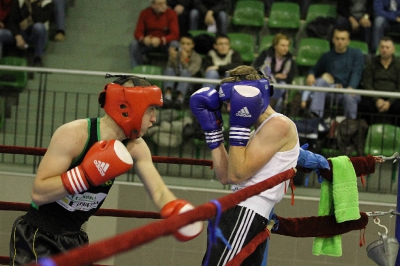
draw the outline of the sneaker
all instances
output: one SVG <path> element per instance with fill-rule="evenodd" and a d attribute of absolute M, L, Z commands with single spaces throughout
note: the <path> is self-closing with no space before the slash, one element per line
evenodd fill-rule
<path fill-rule="evenodd" d="M 59 33 L 58 31 L 54 37 L 54 41 L 61 42 L 65 41 L 65 35 L 64 33 L 60 31 Z"/>
<path fill-rule="evenodd" d="M 184 99 L 182 96 L 178 96 L 174 102 L 173 106 L 174 108 L 179 110 L 183 109 Z"/>
<path fill-rule="evenodd" d="M 43 65 L 42 58 L 39 56 L 35 56 L 33 60 L 33 66 L 36 67 L 42 67 Z"/>

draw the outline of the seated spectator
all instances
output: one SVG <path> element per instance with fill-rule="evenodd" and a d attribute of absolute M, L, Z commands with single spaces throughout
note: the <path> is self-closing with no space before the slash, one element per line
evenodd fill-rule
<path fill-rule="evenodd" d="M 352 1 L 344 0 L 337 0 L 337 11 L 338 15 L 337 20 L 337 27 L 342 28 L 346 28 L 351 34 L 352 40 L 356 36 L 362 41 L 368 44 L 368 46 L 371 50 L 372 27 L 373 9 L 373 0 L 356 0 Z"/>
<path fill-rule="evenodd" d="M 374 15 L 375 15 L 373 24 L 372 47 L 372 52 L 374 55 L 378 47 L 380 41 L 384 35 L 390 32 L 400 32 L 400 0 L 374 0 Z"/>
<path fill-rule="evenodd" d="M 189 17 L 190 11 L 192 7 L 193 0 L 167 0 L 167 5 L 175 11 L 178 17 L 178 21 L 180 33 L 180 36 L 186 35 L 188 33 L 189 25 Z"/>
<path fill-rule="evenodd" d="M 369 90 L 391 92 L 400 92 L 400 63 L 399 59 L 394 57 L 395 47 L 391 37 L 383 37 L 380 42 L 379 49 L 379 55 L 375 56 L 368 62 L 367 62 L 363 77 L 363 89 Z M 387 120 L 387 123 L 392 123 L 400 127 L 400 117 L 395 121 L 390 117 L 385 116 L 385 114 L 396 115 L 400 115 L 400 99 L 396 98 L 374 96 L 372 97 L 363 96 L 359 106 L 359 113 L 366 120 L 368 124 L 379 123 L 383 120 Z"/>
<path fill-rule="evenodd" d="M 9 28 L 14 36 L 17 49 L 26 50 L 30 45 L 33 46 L 34 53 L 33 66 L 38 67 L 43 66 L 43 59 L 42 59 L 48 38 L 49 22 L 53 13 L 54 9 L 52 1 L 29 1 L 21 2 L 17 0 L 13 0 L 12 8 L 9 17 Z"/>
<path fill-rule="evenodd" d="M 14 38 L 11 31 L 7 28 L 7 20 L 12 7 L 12 0 L 2 0 L 4 1 L 0 1 L 0 59 L 2 58 L 3 52 L 3 44 L 9 44 L 14 42 Z"/>
<path fill-rule="evenodd" d="M 348 47 L 350 40 L 350 33 L 345 29 L 335 28 L 333 34 L 332 43 L 333 41 L 333 48 L 321 56 L 315 66 L 311 68 L 306 80 L 307 85 L 321 87 L 342 88 L 346 88 L 350 90 L 357 89 L 360 83 L 362 77 L 364 66 L 364 59 L 363 55 L 359 49 Z M 360 100 L 361 96 L 347 93 L 342 94 L 336 93 L 330 93 L 319 91 L 312 93 L 312 98 L 309 111 L 311 115 L 323 117 L 324 113 L 325 103 L 326 98 L 330 98 L 334 102 L 342 103 L 344 107 L 344 114 L 346 118 L 353 119 L 357 119 L 357 105 Z M 311 93 L 310 91 L 304 91 L 302 97 L 301 107 L 305 109 L 307 100 Z"/>
<path fill-rule="evenodd" d="M 171 8 L 167 7 L 166 0 L 152 0 L 150 7 L 142 10 L 139 16 L 134 34 L 134 38 L 129 46 L 129 50 L 131 62 L 131 67 L 138 65 L 142 65 L 144 60 L 144 55 L 156 51 L 168 54 L 168 49 L 170 46 L 179 47 L 179 28 L 177 15 Z"/>
<path fill-rule="evenodd" d="M 169 56 L 167 66 L 164 72 L 164 76 L 172 76 L 191 77 L 197 74 L 200 70 L 202 63 L 202 57 L 198 53 L 194 51 L 194 43 L 192 35 L 188 34 L 184 35 L 180 38 L 180 48 L 170 47 L 169 50 Z M 175 93 L 176 97 L 174 107 L 181 108 L 183 104 L 188 91 L 191 89 L 191 84 L 188 82 L 184 82 L 164 81 L 164 107 L 170 107 L 172 102 L 172 97 Z M 176 92 L 174 89 L 176 84 Z"/>
<path fill-rule="evenodd" d="M 290 43 L 289 37 L 281 33 L 279 33 L 274 36 L 274 38 L 272 42 L 272 46 L 267 49 L 262 51 L 261 53 L 256 59 L 253 64 L 255 68 L 260 70 L 264 75 L 270 79 L 271 83 L 287 84 L 291 84 L 293 79 L 294 73 L 294 61 L 292 55 L 289 51 Z M 282 107 L 283 97 L 287 90 L 274 88 L 274 93 L 270 100 L 270 104 L 273 109 L 280 112 Z"/>
<path fill-rule="evenodd" d="M 220 34 L 216 36 L 215 41 L 213 48 L 208 53 L 204 61 L 205 78 L 210 79 L 219 79 L 223 78 L 227 76 L 227 71 L 236 67 L 243 64 L 243 62 L 239 53 L 230 47 L 230 40 L 228 36 Z M 216 84 L 203 84 L 203 87 L 216 87 Z"/>
<path fill-rule="evenodd" d="M 208 31 L 215 32 L 215 26 L 216 28 L 216 32 L 220 34 L 227 34 L 228 22 L 227 10 L 229 6 L 228 0 L 222 0 L 218 1 L 212 0 L 194 0 L 193 4 L 193 8 L 190 12 L 190 17 L 189 30 L 197 30 L 202 20 L 207 28 L 208 26 Z"/>
<path fill-rule="evenodd" d="M 56 41 L 60 42 L 65 41 L 65 20 L 67 4 L 67 0 L 52 0 L 54 4 L 54 19 L 56 28 L 56 32 L 54 36 L 54 41 Z"/>

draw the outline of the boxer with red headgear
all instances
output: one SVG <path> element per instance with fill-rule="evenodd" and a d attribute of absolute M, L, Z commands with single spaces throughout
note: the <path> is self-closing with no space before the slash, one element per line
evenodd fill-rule
<path fill-rule="evenodd" d="M 75 120 L 59 127 L 53 135 L 46 153 L 40 163 L 33 185 L 31 206 L 28 212 L 16 220 L 13 226 L 10 244 L 11 265 L 19 265 L 31 263 L 42 257 L 48 257 L 88 243 L 88 237 L 81 227 L 102 205 L 116 177 L 134 167 L 154 203 L 160 210 L 163 218 L 182 213 L 194 208 L 189 202 L 178 198 L 168 189 L 154 165 L 149 148 L 145 141 L 141 138 L 156 120 L 156 107 L 162 106 L 162 96 L 161 89 L 151 84 L 145 79 L 134 76 L 120 76 L 114 82 L 107 84 L 99 96 L 99 102 L 106 114 L 102 117 Z M 187 241 L 199 235 L 204 227 L 201 221 L 178 229 L 175 235 L 180 241 Z"/>
<path fill-rule="evenodd" d="M 100 105 L 105 111 L 124 131 L 126 138 L 131 139 L 139 137 L 141 128 L 142 118 L 147 108 L 151 106 L 160 107 L 163 105 L 163 101 L 161 89 L 155 85 L 151 85 L 147 80 L 133 76 L 128 79 L 126 78 L 117 80 L 112 83 L 106 85 L 104 89 L 99 96 L 99 101 Z M 126 87 L 122 85 L 129 81 L 130 81 L 135 85 L 132 87 Z"/>

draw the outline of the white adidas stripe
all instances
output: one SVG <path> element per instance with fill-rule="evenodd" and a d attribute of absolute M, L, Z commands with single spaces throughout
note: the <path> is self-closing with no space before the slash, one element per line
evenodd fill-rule
<path fill-rule="evenodd" d="M 255 213 L 249 209 L 245 209 L 245 212 L 243 216 L 243 219 L 237 219 L 240 220 L 239 228 L 236 230 L 234 230 L 235 233 L 233 241 L 231 244 L 232 249 L 230 250 L 225 258 L 224 264 L 225 264 L 233 258 L 242 248 L 247 234 L 250 228 L 255 215 Z"/>

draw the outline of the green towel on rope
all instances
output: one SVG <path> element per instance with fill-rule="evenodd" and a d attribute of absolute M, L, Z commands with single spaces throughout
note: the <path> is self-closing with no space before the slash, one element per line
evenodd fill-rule
<path fill-rule="evenodd" d="M 340 157 L 331 158 L 333 173 L 333 184 L 327 180 L 323 180 L 321 187 L 321 194 L 318 212 L 319 216 L 331 215 L 334 214 L 338 223 L 360 219 L 358 196 L 357 180 L 354 168 L 350 160 L 347 156 L 338 156 Z M 341 234 L 333 237 L 327 238 L 316 237 L 314 240 L 312 253 L 317 256 L 321 255 L 336 256 L 342 256 L 342 249 Z"/>

